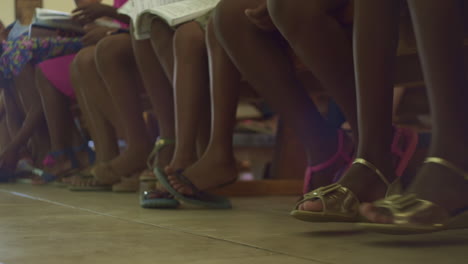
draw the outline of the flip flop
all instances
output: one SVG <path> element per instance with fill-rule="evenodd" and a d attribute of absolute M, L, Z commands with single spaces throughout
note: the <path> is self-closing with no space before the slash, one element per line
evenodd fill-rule
<path fill-rule="evenodd" d="M 69 191 L 86 192 L 95 192 L 108 191 L 112 191 L 112 185 L 118 182 L 114 182 L 110 183 L 110 179 L 107 179 L 109 182 L 104 184 L 100 183 L 88 185 L 79 185 L 73 184 L 68 187 Z M 83 173 L 76 175 L 80 177 L 80 181 L 86 181 L 95 180 L 99 181 L 101 177 L 98 176 L 97 171 L 102 170 L 109 172 L 109 171 L 114 175 L 119 175 L 106 163 L 99 163 L 95 167 L 91 169 L 90 173 Z M 101 179 L 103 182 L 107 180 L 105 179 Z"/>
<path fill-rule="evenodd" d="M 393 195 L 373 203 L 379 210 L 385 211 L 386 215 L 393 216 L 393 224 L 365 223 L 358 223 L 359 226 L 368 231 L 396 235 L 406 235 L 430 233 L 448 230 L 461 229 L 468 229 L 468 208 L 461 209 L 454 214 L 450 214 L 443 208 L 429 201 L 420 199 L 413 193 L 408 195 Z M 468 182 L 468 173 L 457 167 L 450 162 L 441 158 L 431 157 L 426 159 L 425 163 L 433 163 L 447 168 L 462 176 Z"/>
<path fill-rule="evenodd" d="M 180 203 L 169 193 L 162 188 L 159 183 L 157 179 L 152 172 L 148 173 L 143 173 L 140 177 L 140 207 L 148 209 L 173 209 L 179 207 Z"/>
<path fill-rule="evenodd" d="M 346 153 L 344 148 L 344 144 L 346 136 L 344 130 L 338 130 L 338 147 L 337 151 L 334 156 L 327 161 L 317 165 L 313 166 L 309 166 L 306 170 L 304 181 L 303 193 L 305 194 L 311 191 L 310 188 L 312 179 L 315 174 L 324 170 L 335 164 L 340 161 L 342 161 L 347 165 L 342 169 L 341 169 L 334 174 L 333 183 L 339 180 L 344 173 L 350 166 L 352 162 L 352 154 Z"/>
<path fill-rule="evenodd" d="M 26 165 L 26 169 L 31 171 L 34 175 L 40 176 L 43 182 L 42 184 L 52 183 L 59 187 L 66 187 L 66 184 L 61 183 L 56 181 L 58 179 L 65 178 L 69 176 L 77 173 L 80 169 L 80 164 L 75 154 L 78 152 L 84 151 L 88 152 L 88 159 L 89 165 L 94 164 L 96 156 L 94 151 L 90 148 L 86 142 L 80 146 L 62 150 L 51 152 L 45 157 L 42 163 L 46 167 L 53 167 L 56 163 L 56 159 L 61 156 L 66 156 L 71 162 L 71 168 L 63 172 L 58 175 L 53 175 L 41 170 L 35 168 L 31 168 Z"/>
<path fill-rule="evenodd" d="M 143 173 L 140 177 L 140 207 L 148 209 L 171 209 L 179 207 L 180 203 L 168 192 L 164 191 L 153 172 L 153 167 L 156 167 L 156 161 L 161 150 L 168 146 L 176 144 L 174 140 L 165 138 L 158 138 L 155 143 L 153 150 L 149 156 L 147 164 L 150 172 L 150 174 Z"/>
<path fill-rule="evenodd" d="M 160 168 L 155 168 L 154 173 L 159 181 L 163 186 L 168 191 L 177 199 L 183 202 L 197 206 L 204 207 L 212 209 L 231 209 L 232 207 L 230 200 L 224 197 L 213 195 L 199 190 L 183 175 L 183 171 L 178 171 L 176 174 L 179 180 L 183 183 L 193 189 L 194 195 L 184 195 L 175 190 L 169 182 L 164 172 Z"/>
<path fill-rule="evenodd" d="M 99 185 L 86 185 L 81 186 L 72 184 L 73 185 L 68 185 L 68 190 L 75 192 L 103 192 L 112 191 L 112 185 L 103 185 L 99 184 Z M 78 173 L 77 176 L 79 176 L 81 182 L 82 181 L 90 181 L 95 179 L 94 175 L 88 174 L 82 174 Z"/>

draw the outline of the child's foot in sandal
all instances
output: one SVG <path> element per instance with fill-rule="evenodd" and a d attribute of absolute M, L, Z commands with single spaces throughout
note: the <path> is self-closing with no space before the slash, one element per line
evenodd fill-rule
<path fill-rule="evenodd" d="M 148 169 L 144 171 L 139 177 L 140 206 L 143 208 L 154 209 L 165 209 L 176 208 L 179 206 L 179 202 L 162 186 L 156 177 L 154 171 L 158 170 L 160 171 L 170 163 L 174 152 L 175 142 L 173 139 L 165 138 L 158 138 L 147 161 Z"/>
<path fill-rule="evenodd" d="M 371 163 L 367 162 L 361 163 L 359 162 L 349 168 L 345 175 L 338 183 L 342 187 L 347 188 L 346 192 L 350 192 L 358 203 L 371 202 L 385 197 L 388 191 L 390 183 L 393 183 L 397 178 L 395 174 L 395 170 L 404 171 L 415 150 L 415 139 L 417 142 L 417 137 L 415 138 L 413 133 L 409 133 L 409 131 L 397 132 L 401 130 L 397 129 L 396 130 L 392 147 L 396 162 L 392 165 L 392 158 L 384 158 L 380 161 Z M 320 213 L 325 210 L 324 205 L 322 200 L 312 195 L 311 199 L 305 199 L 296 206 L 295 214 L 299 211 Z M 354 206 L 352 214 L 355 216 L 354 221 L 358 221 L 358 208 Z M 331 201 L 327 201 L 328 207 L 333 206 L 338 207 L 341 205 L 336 205 Z M 380 171 L 377 174 L 376 170 Z"/>
<path fill-rule="evenodd" d="M 89 174 L 83 174 L 78 177 L 74 178 L 72 183 L 69 187 L 69 190 L 74 191 L 92 191 L 111 190 L 113 185 L 119 182 L 125 175 L 121 174 L 113 169 L 109 163 L 101 163 L 94 166 L 91 170 Z"/>
<path fill-rule="evenodd" d="M 407 234 L 433 232 L 446 229 L 459 228 L 468 228 L 468 218 L 464 217 L 465 225 L 455 225 L 450 221 L 468 213 L 468 166 L 464 160 L 460 162 L 465 167 L 460 167 L 450 161 L 439 158 L 428 158 L 413 183 L 403 195 L 392 196 L 374 203 L 367 203 L 362 205 L 360 209 L 362 215 L 375 224 L 362 224 L 365 228 L 373 231 L 397 234 Z"/>
<path fill-rule="evenodd" d="M 173 188 L 182 194 L 189 195 L 195 195 L 193 186 L 199 191 L 207 191 L 234 182 L 238 177 L 238 173 L 235 159 L 231 157 L 222 158 L 224 157 L 207 154 L 203 156 L 200 160 L 185 170 L 178 169 L 176 170 L 170 167 L 165 168 L 165 172 L 168 176 L 168 179 Z M 183 177 L 191 183 L 188 185 L 180 179 L 183 171 Z"/>

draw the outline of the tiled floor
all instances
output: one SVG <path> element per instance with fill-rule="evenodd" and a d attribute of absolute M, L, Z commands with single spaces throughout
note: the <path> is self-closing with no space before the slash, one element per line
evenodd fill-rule
<path fill-rule="evenodd" d="M 195 209 L 165 210 L 147 210 L 138 208 L 138 198 L 136 194 L 92 193 L 73 193 L 66 190 L 52 187 L 36 187 L 25 185 L 0 185 L 0 264 L 57 264 L 80 263 L 115 264 L 178 263 L 207 264 L 216 263 L 269 264 L 344 263 L 349 264 L 384 263 L 444 263 L 468 263 L 468 230 L 409 237 L 395 237 L 362 232 L 350 224 L 314 224 L 297 221 L 287 215 L 296 197 L 238 198 L 233 200 L 235 206 L 234 210 L 211 211 Z"/>

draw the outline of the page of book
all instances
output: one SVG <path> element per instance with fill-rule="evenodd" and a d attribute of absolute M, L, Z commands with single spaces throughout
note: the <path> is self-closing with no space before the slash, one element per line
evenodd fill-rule
<path fill-rule="evenodd" d="M 175 19 L 184 17 L 192 14 L 196 14 L 202 11 L 209 10 L 213 8 L 218 4 L 220 0 L 186 0 L 168 5 L 162 6 L 157 9 L 158 13 L 165 16 L 165 18 Z"/>
<path fill-rule="evenodd" d="M 71 19 L 72 15 L 69 13 L 53 10 L 46 9 L 40 8 L 36 8 L 36 18 L 41 19 L 56 19 L 58 20 L 62 19 L 64 20 Z"/>
<path fill-rule="evenodd" d="M 135 38 L 140 40 L 149 38 L 152 20 L 156 17 L 160 18 L 170 26 L 174 26 L 197 18 L 205 14 L 214 8 L 221 0 L 160 0 L 156 1 L 152 0 L 130 0 L 131 2 L 121 12 L 125 12 L 132 17 L 134 29 Z"/>

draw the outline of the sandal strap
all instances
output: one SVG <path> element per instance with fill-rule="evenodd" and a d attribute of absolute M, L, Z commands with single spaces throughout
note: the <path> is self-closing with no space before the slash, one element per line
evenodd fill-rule
<path fill-rule="evenodd" d="M 328 160 L 320 164 L 318 164 L 314 166 L 309 166 L 306 171 L 303 190 L 303 193 L 307 193 L 309 190 L 310 183 L 312 180 L 312 175 L 319 172 L 324 170 L 335 164 L 337 161 L 341 159 L 348 163 L 350 163 L 352 159 L 353 158 L 347 154 L 349 153 L 345 153 L 344 150 L 345 132 L 342 130 L 338 130 L 338 145 L 337 152 Z"/>
<path fill-rule="evenodd" d="M 177 170 L 174 175 L 175 175 L 182 184 L 190 188 L 193 192 L 195 197 L 200 195 L 201 193 L 202 195 L 202 191 L 199 190 L 184 174 L 184 169 L 179 169 L 181 170 Z"/>
<path fill-rule="evenodd" d="M 175 140 L 171 139 L 158 137 L 158 138 L 155 143 L 153 149 L 148 157 L 147 161 L 147 165 L 150 170 L 152 170 L 153 166 L 153 162 L 157 157 L 160 151 L 166 147 L 166 146 L 173 145 L 175 144 Z"/>
<path fill-rule="evenodd" d="M 434 226 L 446 223 L 450 216 L 445 209 L 429 201 L 420 199 L 414 194 L 409 194 L 405 195 L 393 195 L 381 200 L 374 202 L 374 206 L 387 211 L 387 214 L 392 216 L 394 224 L 404 225 L 413 224 L 418 224 L 416 220 L 418 215 L 423 219 L 427 218 L 427 215 L 430 215 L 431 221 L 425 220 L 423 225 Z"/>
<path fill-rule="evenodd" d="M 348 215 L 357 216 L 359 211 L 359 200 L 352 191 L 338 183 L 337 183 L 322 187 L 321 187 L 304 195 L 302 200 L 301 200 L 296 204 L 295 208 L 297 211 L 300 205 L 307 201 L 321 200 L 323 209 L 320 213 L 327 214 L 331 214 Z"/>
<path fill-rule="evenodd" d="M 73 148 L 72 149 L 74 153 L 85 151 L 88 153 L 88 161 L 90 165 L 94 164 L 94 163 L 96 160 L 96 155 L 95 151 L 94 151 L 89 147 L 88 142 L 86 142 L 81 145 Z"/>
<path fill-rule="evenodd" d="M 442 158 L 436 157 L 427 157 L 424 163 L 431 163 L 440 165 L 449 169 L 462 176 L 466 180 L 468 180 L 468 172 L 466 172 L 462 169 L 455 165 L 453 163 Z"/>
<path fill-rule="evenodd" d="M 56 159 L 62 156 L 66 156 L 71 162 L 72 168 L 78 168 L 79 166 L 79 162 L 77 158 L 73 149 L 69 148 L 70 149 L 65 149 L 53 152 L 48 153 L 44 160 L 43 161 L 43 165 L 48 166 L 52 166 L 56 163 Z"/>
<path fill-rule="evenodd" d="M 388 187 L 390 186 L 390 182 L 388 180 L 380 170 L 374 165 L 370 162 L 364 159 L 360 158 L 356 158 L 353 163 L 353 165 L 356 164 L 360 164 L 368 168 L 378 175 L 379 177 L 386 185 Z"/>

